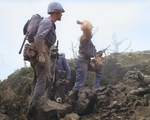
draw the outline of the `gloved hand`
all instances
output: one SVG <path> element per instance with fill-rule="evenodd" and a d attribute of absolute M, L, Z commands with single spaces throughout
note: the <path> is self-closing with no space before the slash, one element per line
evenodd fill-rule
<path fill-rule="evenodd" d="M 45 64 L 45 57 L 44 53 L 40 53 L 39 56 L 38 63 L 39 61 L 39 66 L 43 67 Z"/>

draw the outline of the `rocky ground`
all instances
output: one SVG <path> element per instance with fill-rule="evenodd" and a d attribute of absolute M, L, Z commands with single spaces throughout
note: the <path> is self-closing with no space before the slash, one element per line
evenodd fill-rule
<path fill-rule="evenodd" d="M 44 117 L 46 117 L 40 120 L 150 120 L 150 84 L 149 86 L 150 80 L 149 72 L 150 68 L 149 64 L 150 62 L 149 57 L 144 57 L 148 53 L 140 54 L 140 59 L 136 52 L 133 57 L 128 55 L 128 57 L 123 54 L 123 56 L 119 55 L 112 55 L 108 62 L 103 75 L 103 83 L 100 89 L 95 90 L 88 86 L 84 88 L 78 92 L 78 99 L 76 103 L 68 99 L 66 93 L 66 104 L 61 104 L 57 103 L 46 98 L 42 98 L 38 104 L 40 109 L 40 113 L 35 113 Z M 0 83 L 0 120 L 27 120 L 26 116 L 29 110 L 27 109 L 30 97 L 31 91 L 31 86 L 33 75 L 27 72 L 20 77 L 16 71 L 14 74 L 9 76 L 8 78 Z M 104 82 L 104 79 L 108 81 Z M 105 84 L 109 82 L 111 84 Z M 105 72 L 108 71 L 108 73 Z"/>

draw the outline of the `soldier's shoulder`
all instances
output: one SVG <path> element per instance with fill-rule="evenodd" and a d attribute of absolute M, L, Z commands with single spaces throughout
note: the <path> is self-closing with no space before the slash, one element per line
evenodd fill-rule
<path fill-rule="evenodd" d="M 52 21 L 51 20 L 47 18 L 43 18 L 41 21 L 42 25 L 43 23 L 48 24 L 52 24 Z"/>

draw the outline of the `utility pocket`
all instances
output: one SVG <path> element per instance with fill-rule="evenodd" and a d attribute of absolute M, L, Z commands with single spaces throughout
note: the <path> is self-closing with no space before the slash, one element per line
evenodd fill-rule
<path fill-rule="evenodd" d="M 36 48 L 34 43 L 30 43 L 32 44 L 25 44 L 24 50 L 23 54 L 24 60 L 29 61 L 31 57 L 37 56 L 36 55 Z"/>

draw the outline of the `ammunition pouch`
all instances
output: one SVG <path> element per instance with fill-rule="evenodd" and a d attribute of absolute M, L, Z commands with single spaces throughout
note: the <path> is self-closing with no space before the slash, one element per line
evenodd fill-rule
<path fill-rule="evenodd" d="M 66 77 L 66 71 L 62 70 L 57 70 L 58 78 L 65 79 Z"/>
<path fill-rule="evenodd" d="M 56 82 L 56 86 L 57 85 L 65 84 L 66 80 L 67 79 L 64 79 L 58 78 Z"/>
<path fill-rule="evenodd" d="M 31 58 L 35 56 L 36 56 L 36 48 L 34 43 L 30 43 L 32 44 L 25 44 L 24 50 L 23 54 L 24 60 L 29 61 L 30 59 Z"/>
<path fill-rule="evenodd" d="M 57 70 L 57 74 L 58 78 L 56 82 L 57 85 L 61 84 L 65 84 L 66 76 L 66 71 L 62 70 Z"/>

